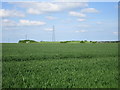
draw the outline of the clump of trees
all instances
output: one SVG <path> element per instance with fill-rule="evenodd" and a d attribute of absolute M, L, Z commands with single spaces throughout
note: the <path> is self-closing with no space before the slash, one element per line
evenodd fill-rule
<path fill-rule="evenodd" d="M 97 41 L 90 41 L 90 43 L 97 43 Z"/>
<path fill-rule="evenodd" d="M 37 41 L 33 40 L 19 40 L 19 43 L 39 43 Z"/>
<path fill-rule="evenodd" d="M 82 41 L 62 41 L 59 43 L 97 43 L 97 41 L 89 41 L 86 40 Z"/>
<path fill-rule="evenodd" d="M 86 43 L 86 41 L 80 41 L 80 43 Z"/>
<path fill-rule="evenodd" d="M 84 40 L 86 41 L 80 41 L 80 43 L 97 43 L 97 41 L 90 41 Z"/>
<path fill-rule="evenodd" d="M 62 41 L 59 43 L 68 43 L 72 41 L 70 41 Z"/>

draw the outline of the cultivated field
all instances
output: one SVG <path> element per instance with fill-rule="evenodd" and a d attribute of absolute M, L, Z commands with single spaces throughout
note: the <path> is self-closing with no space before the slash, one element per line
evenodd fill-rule
<path fill-rule="evenodd" d="M 118 50 L 118 44 L 116 43 L 98 43 L 94 44 L 90 43 L 43 43 L 36 43 L 34 44 L 3 44 L 2 49 L 3 54 L 2 58 L 3 62 L 3 70 L 2 75 L 3 83 L 3 88 L 117 88 L 118 86 L 118 53 L 117 48 Z"/>

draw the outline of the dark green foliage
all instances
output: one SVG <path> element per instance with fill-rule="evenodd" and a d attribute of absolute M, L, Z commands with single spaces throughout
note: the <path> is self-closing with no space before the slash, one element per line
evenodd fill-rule
<path fill-rule="evenodd" d="M 85 41 L 80 41 L 80 43 L 85 43 Z"/>
<path fill-rule="evenodd" d="M 67 43 L 67 41 L 62 41 L 59 43 Z"/>
<path fill-rule="evenodd" d="M 19 43 L 39 43 L 37 41 L 31 40 L 20 40 Z"/>
<path fill-rule="evenodd" d="M 91 42 L 94 43 L 98 43 L 95 41 Z"/>

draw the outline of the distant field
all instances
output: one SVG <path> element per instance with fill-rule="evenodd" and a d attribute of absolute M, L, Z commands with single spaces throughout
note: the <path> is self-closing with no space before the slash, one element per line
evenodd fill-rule
<path fill-rule="evenodd" d="M 118 44 L 116 43 L 97 43 L 95 44 L 89 43 L 42 43 L 38 43 L 33 44 L 3 44 L 2 49 L 3 54 L 2 58 L 3 62 L 3 73 L 2 71 L 3 79 L 3 88 L 54 88 L 117 88 L 118 86 L 118 53 L 117 48 L 118 50 Z"/>

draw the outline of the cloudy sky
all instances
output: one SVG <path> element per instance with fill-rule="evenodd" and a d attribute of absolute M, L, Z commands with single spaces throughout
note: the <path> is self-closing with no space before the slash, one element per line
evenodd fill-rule
<path fill-rule="evenodd" d="M 118 13 L 118 3 L 116 2 L 80 2 L 31 2 L 4 2 L 2 3 L 2 7 L 0 10 L 0 17 L 2 17 L 1 22 L 2 20 L 2 42 L 17 42 L 20 40 L 26 39 L 26 34 L 28 39 L 30 39 L 38 41 L 51 41 L 52 39 L 52 30 L 53 24 L 55 27 L 55 33 L 56 41 L 69 40 L 89 40 L 87 41 L 94 40 L 99 40 L 97 41 L 104 40 L 118 40 Z"/>

